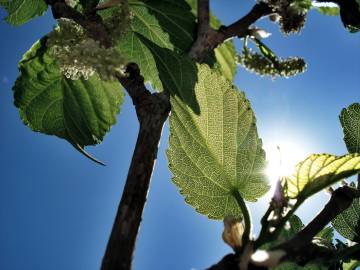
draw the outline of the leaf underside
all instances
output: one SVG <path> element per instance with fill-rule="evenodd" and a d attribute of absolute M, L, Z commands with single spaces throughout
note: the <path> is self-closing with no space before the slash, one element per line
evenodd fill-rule
<path fill-rule="evenodd" d="M 358 269 L 359 266 L 360 268 L 360 261 L 352 260 L 348 261 L 350 262 L 344 262 L 342 266 L 343 266 L 343 270 L 354 270 Z"/>
<path fill-rule="evenodd" d="M 325 7 L 316 7 L 316 11 L 317 9 L 321 14 L 329 16 L 338 16 L 340 13 L 340 8 L 338 7 L 329 7 L 323 6 Z"/>
<path fill-rule="evenodd" d="M 360 153 L 360 103 L 354 103 L 348 107 L 343 109 L 339 117 L 343 129 L 344 135 L 344 140 L 346 144 L 348 151 L 352 153 Z M 332 222 L 332 224 L 337 231 L 344 237 L 352 241 L 356 242 L 360 242 L 360 198 L 354 200 L 351 206 L 336 217 Z M 348 267 L 350 268 L 352 264 L 349 264 Z"/>
<path fill-rule="evenodd" d="M 351 206 L 336 217 L 332 222 L 333 227 L 344 237 L 354 242 L 360 242 L 360 200 L 359 198 L 354 200 Z"/>
<path fill-rule="evenodd" d="M 8 11 L 8 15 L 5 19 L 8 23 L 15 26 L 19 26 L 27 22 L 35 17 L 43 15 L 47 11 L 48 7 L 45 1 L 41 0 L 0 0 L 0 5 Z"/>
<path fill-rule="evenodd" d="M 245 200 L 254 201 L 268 191 L 268 187 L 264 173 L 265 163 L 265 153 L 262 148 L 262 143 L 258 136 L 256 127 L 254 114 L 243 92 L 239 92 L 222 76 L 217 72 L 213 71 L 206 65 L 197 65 L 198 73 L 194 89 L 188 89 L 182 85 L 170 85 L 172 111 L 170 121 L 170 139 L 167 153 L 170 169 L 173 174 L 173 181 L 179 188 L 187 203 L 191 205 L 199 212 L 213 219 L 221 219 L 228 215 L 240 216 L 241 212 L 233 195 L 233 191 L 238 191 Z M 174 82 L 178 82 L 193 80 L 187 72 L 185 62 L 174 63 L 178 68 L 173 77 Z M 185 101 L 193 98 L 193 92 L 199 108 L 198 113 Z M 171 59 L 163 59 L 167 62 Z M 182 80 L 177 79 L 182 76 Z"/>
<path fill-rule="evenodd" d="M 358 173 L 360 170 L 360 156 L 357 154 L 350 154 L 342 156 L 337 156 L 326 154 L 314 154 L 298 164 L 293 175 L 284 178 L 283 183 L 284 189 L 288 197 L 301 199 L 303 200 L 323 189 L 343 179 Z"/>
<path fill-rule="evenodd" d="M 196 34 L 196 29 L 195 16 L 193 15 L 189 6 L 184 0 L 161 0 L 138 1 L 133 0 L 129 2 L 130 11 L 133 15 L 131 26 L 131 30 L 119 42 L 116 47 L 130 62 L 134 62 L 138 64 L 146 82 L 150 82 L 155 90 L 162 91 L 163 87 L 158 70 L 157 70 L 155 57 L 152 52 L 148 49 L 139 37 L 139 34 L 152 42 L 158 46 L 170 50 L 179 54 L 184 54 L 189 50 L 194 41 Z M 214 65 L 222 70 L 225 76 L 232 80 L 235 73 L 236 66 L 235 61 L 235 50 L 233 44 L 228 42 L 215 52 L 217 61 Z"/>
<path fill-rule="evenodd" d="M 344 140 L 346 144 L 347 148 L 350 153 L 359 153 L 360 151 L 360 105 L 359 103 L 355 103 L 346 108 L 344 108 L 339 116 L 341 124 L 343 128 L 344 136 Z"/>
<path fill-rule="evenodd" d="M 298 216 L 294 215 L 290 217 L 289 222 L 290 227 L 288 229 L 284 228 L 281 231 L 276 241 L 271 242 L 264 245 L 260 248 L 267 250 L 276 246 L 286 241 L 291 239 L 297 233 L 303 229 L 304 225 Z M 285 262 L 275 267 L 271 268 L 271 270 L 311 270 L 324 270 L 328 267 L 322 267 L 321 265 L 310 263 L 304 266 L 300 266 L 295 263 L 291 262 Z M 329 227 L 322 229 L 322 231 L 316 236 L 323 241 L 332 242 L 333 233 L 333 229 Z"/>
<path fill-rule="evenodd" d="M 106 82 L 102 81 L 95 75 L 86 80 L 82 79 L 76 81 L 68 79 L 61 73 L 56 60 L 50 53 L 43 39 L 34 44 L 32 48 L 25 54 L 19 65 L 20 75 L 13 88 L 15 100 L 15 105 L 19 108 L 21 117 L 25 124 L 35 131 L 51 135 L 55 135 L 68 141 L 79 150 L 88 145 L 94 145 L 100 142 L 113 124 L 115 124 L 117 114 L 123 101 L 124 95 L 118 83 Z"/>

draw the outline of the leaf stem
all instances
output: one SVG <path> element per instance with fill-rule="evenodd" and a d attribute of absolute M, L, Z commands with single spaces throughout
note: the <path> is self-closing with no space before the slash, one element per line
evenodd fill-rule
<path fill-rule="evenodd" d="M 233 192 L 233 194 L 240 208 L 243 215 L 244 220 L 244 224 L 245 228 L 244 231 L 242 238 L 243 247 L 245 247 L 248 243 L 249 242 L 252 229 L 251 218 L 249 211 L 245 202 L 238 190 L 237 190 Z"/>

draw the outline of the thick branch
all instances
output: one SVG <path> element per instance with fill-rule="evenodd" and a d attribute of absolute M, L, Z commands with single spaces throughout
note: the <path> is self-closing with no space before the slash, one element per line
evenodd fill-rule
<path fill-rule="evenodd" d="M 127 90 L 134 103 L 140 124 L 139 132 L 136 144 L 121 201 L 118 209 L 113 227 L 101 268 L 103 270 L 130 270 L 136 240 L 149 187 L 151 177 L 156 158 L 163 125 L 167 118 L 170 110 L 169 98 L 163 93 L 157 94 L 152 94 L 145 88 L 143 79 L 136 64 L 130 64 L 127 69 L 128 77 L 119 77 L 119 81 Z"/>
<path fill-rule="evenodd" d="M 208 26 L 207 32 L 202 32 L 197 38 L 189 52 L 189 56 L 194 59 L 201 62 L 204 58 L 207 53 L 215 48 L 222 43 L 227 39 L 236 36 L 240 38 L 248 35 L 248 30 L 251 25 L 264 16 L 268 15 L 274 12 L 272 10 L 266 3 L 261 2 L 255 5 L 249 13 L 234 23 L 228 26 L 222 26 L 219 30 L 215 30 Z M 206 1 L 198 0 L 198 25 L 199 23 L 198 31 L 203 30 L 205 27 L 203 22 L 202 17 L 205 12 L 200 10 L 200 6 L 201 2 L 208 2 Z"/>
<path fill-rule="evenodd" d="M 104 47 L 108 48 L 112 46 L 112 42 L 110 37 L 103 22 L 101 17 L 95 13 L 92 13 L 85 15 L 81 13 L 75 9 L 69 6 L 62 0 L 48 0 L 47 3 L 51 6 L 54 19 L 64 18 L 71 19 L 83 27 L 87 32 L 88 36 L 95 40 L 99 41 Z"/>
<path fill-rule="evenodd" d="M 302 230 L 298 233 L 290 240 L 280 245 L 273 248 L 273 250 L 280 249 L 285 250 L 287 254 L 284 258 L 284 260 L 291 260 L 301 264 L 304 264 L 311 260 L 320 258 L 321 256 L 314 251 L 315 247 L 312 246 L 312 239 L 330 222 L 338 215 L 351 206 L 354 199 L 360 197 L 360 192 L 357 190 L 348 186 L 344 186 L 334 191 L 329 201 L 321 212 Z"/>
<path fill-rule="evenodd" d="M 217 263 L 213 265 L 209 268 L 206 270 L 239 270 L 239 263 L 240 265 L 239 257 L 241 256 L 234 254 L 229 254 L 224 257 Z M 250 263 L 248 267 L 248 270 L 265 270 L 269 268 L 257 266 L 251 263 Z"/>
<path fill-rule="evenodd" d="M 199 36 L 208 31 L 210 18 L 209 13 L 210 13 L 209 6 L 209 0 L 198 0 L 198 8 L 197 12 L 198 20 L 198 36 Z"/>

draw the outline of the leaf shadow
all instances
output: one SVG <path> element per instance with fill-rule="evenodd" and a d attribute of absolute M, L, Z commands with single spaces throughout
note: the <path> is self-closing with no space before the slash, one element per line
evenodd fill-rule
<path fill-rule="evenodd" d="M 178 53 L 185 53 L 189 51 L 197 36 L 197 27 L 196 16 L 192 13 L 192 8 L 186 0 L 165 0 L 161 1 L 150 1 L 149 5 L 153 8 L 148 8 L 150 14 L 152 14 L 157 20 L 162 30 L 168 34 L 171 43 L 175 47 L 174 50 Z M 212 68 L 216 65 L 216 59 L 214 50 L 207 53 L 203 62 L 207 64 Z M 176 14 L 171 17 L 167 11 L 171 9 L 171 14 Z M 222 24 L 218 21 L 219 26 Z"/>
<path fill-rule="evenodd" d="M 198 66 L 194 61 L 185 55 L 181 55 L 170 50 L 159 46 L 137 32 L 136 34 L 142 42 L 151 52 L 154 58 L 156 64 L 160 79 L 163 85 L 165 91 L 167 91 L 171 96 L 175 96 L 181 99 L 186 105 L 190 107 L 195 114 L 200 115 L 200 107 L 195 94 L 195 86 L 198 81 Z"/>

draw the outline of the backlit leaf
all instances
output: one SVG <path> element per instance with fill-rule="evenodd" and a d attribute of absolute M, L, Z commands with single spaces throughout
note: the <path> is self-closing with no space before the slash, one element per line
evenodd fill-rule
<path fill-rule="evenodd" d="M 360 169 L 360 156 L 357 154 L 350 154 L 342 156 L 337 156 L 326 154 L 315 154 L 310 156 L 298 164 L 293 175 L 283 178 L 283 185 L 287 195 L 291 198 L 297 198 L 303 200 L 323 189 L 343 179 L 359 173 Z"/>
<path fill-rule="evenodd" d="M 168 88 L 171 94 L 172 113 L 170 119 L 170 139 L 167 153 L 170 169 L 173 174 L 173 181 L 179 188 L 187 203 L 191 205 L 200 213 L 214 219 L 221 219 L 228 215 L 240 216 L 241 212 L 233 195 L 235 191 L 240 193 L 245 200 L 254 201 L 265 193 L 268 189 L 265 173 L 265 153 L 262 148 L 262 143 L 258 136 L 254 114 L 243 92 L 240 92 L 219 73 L 211 70 L 207 65 L 192 64 L 189 60 L 182 60 L 176 57 L 171 58 L 162 58 L 165 63 L 172 61 L 171 77 L 164 83 Z M 198 70 L 197 77 L 193 78 L 194 68 Z"/>
<path fill-rule="evenodd" d="M 8 14 L 6 21 L 11 24 L 17 26 L 21 25 L 27 22 L 33 18 L 42 15 L 47 11 L 48 7 L 44 0 L 0 0 L 0 5 L 7 10 Z"/>
<path fill-rule="evenodd" d="M 298 216 L 294 215 L 288 220 L 289 224 L 289 228 L 283 228 L 280 233 L 277 240 L 266 244 L 261 247 L 263 249 L 268 249 L 276 246 L 286 241 L 291 239 L 297 233 L 303 229 L 304 225 Z M 271 268 L 271 270 L 324 270 L 328 267 L 323 267 L 317 264 L 310 263 L 302 267 L 292 262 L 285 262 L 275 267 Z M 329 233 L 328 228 L 323 229 L 317 236 L 323 238 L 329 238 Z"/>
<path fill-rule="evenodd" d="M 360 268 L 360 261 L 352 260 L 351 261 L 343 263 L 343 270 L 354 270 L 358 269 L 359 266 Z"/>
<path fill-rule="evenodd" d="M 346 144 L 347 148 L 350 153 L 359 153 L 360 151 L 360 105 L 359 103 L 355 103 L 346 108 L 343 109 L 340 115 L 340 121 L 343 128 L 344 136 L 344 140 Z"/>
<path fill-rule="evenodd" d="M 139 34 L 160 47 L 165 48 L 180 54 L 185 54 L 191 47 L 196 36 L 196 23 L 195 18 L 188 3 L 184 0 L 154 0 L 142 1 L 130 0 L 129 5 L 130 11 L 133 16 L 131 26 L 131 30 L 121 39 L 117 45 L 118 50 L 130 61 L 137 63 L 146 81 L 150 82 L 155 89 L 160 91 L 164 89 L 156 66 L 155 57 L 152 53 L 139 38 Z M 226 42 L 215 50 L 215 56 L 213 59 L 207 58 L 206 62 L 213 67 L 218 69 L 230 80 L 232 80 L 236 70 L 236 66 L 235 59 L 236 57 L 234 45 L 230 42 Z"/>
<path fill-rule="evenodd" d="M 340 8 L 338 7 L 328 7 L 324 6 L 322 7 L 317 7 L 316 10 L 317 10 L 324 15 L 333 16 L 338 16 L 340 13 Z"/>
<path fill-rule="evenodd" d="M 121 53 L 131 62 L 135 62 L 139 65 L 141 72 L 147 82 L 151 82 L 152 86 L 159 91 L 163 90 L 163 86 L 160 80 L 154 57 L 151 52 L 142 42 L 139 38 L 139 34 L 161 47 L 180 53 L 187 51 L 193 42 L 195 31 L 195 18 L 191 12 L 187 3 L 183 0 L 158 0 L 140 1 L 130 0 L 129 5 L 130 11 L 133 16 L 131 24 L 131 29 L 119 42 L 117 47 Z"/>
<path fill-rule="evenodd" d="M 92 76 L 87 80 L 82 79 L 78 80 L 69 80 L 62 74 L 56 60 L 50 53 L 43 40 L 34 44 L 32 48 L 25 54 L 19 65 L 20 75 L 13 88 L 15 99 L 15 105 L 19 108 L 21 117 L 25 124 L 29 126 L 32 130 L 51 135 L 55 135 L 68 141 L 78 149 L 82 151 L 84 146 L 100 143 L 105 135 L 116 121 L 117 114 L 123 101 L 123 92 L 120 87 L 119 83 L 107 82 L 101 81 L 96 75 Z"/>
<path fill-rule="evenodd" d="M 333 227 L 344 237 L 354 242 L 360 242 L 360 199 L 358 198 L 353 201 L 353 202 L 351 206 L 336 217 L 332 222 Z"/>

